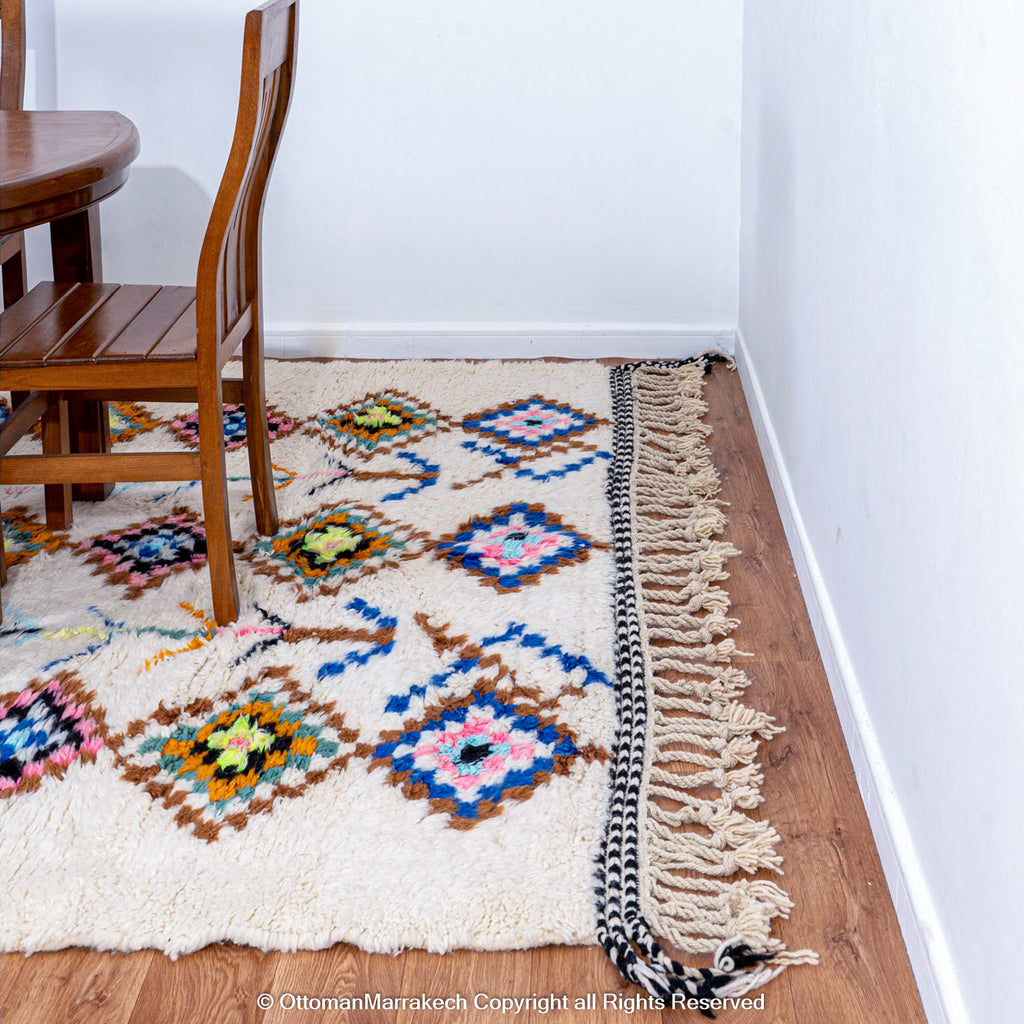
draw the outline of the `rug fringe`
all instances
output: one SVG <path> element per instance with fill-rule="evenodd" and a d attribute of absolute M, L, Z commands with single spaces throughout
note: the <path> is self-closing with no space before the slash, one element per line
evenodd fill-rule
<path fill-rule="evenodd" d="M 624 975 L 662 999 L 680 991 L 696 998 L 739 996 L 768 982 L 789 965 L 818 962 L 812 950 L 790 951 L 770 933 L 774 919 L 788 916 L 794 904 L 775 882 L 742 877 L 762 870 L 782 874 L 776 829 L 746 814 L 762 802 L 758 746 L 783 730 L 771 716 L 739 702 L 750 679 L 730 662 L 743 655 L 729 636 L 739 621 L 729 616 L 730 597 L 718 583 L 728 578 L 727 560 L 738 553 L 730 543 L 715 539 L 727 525 L 717 475 L 704 440 L 712 431 L 703 421 L 701 370 L 725 358 L 716 353 L 688 361 L 627 364 L 611 373 L 616 422 L 615 457 L 609 482 L 618 569 L 616 592 L 620 724 L 610 818 L 604 847 L 599 892 L 605 903 L 598 930 L 602 943 Z M 711 968 L 683 965 L 666 954 L 654 934 L 685 954 L 713 954 Z"/>

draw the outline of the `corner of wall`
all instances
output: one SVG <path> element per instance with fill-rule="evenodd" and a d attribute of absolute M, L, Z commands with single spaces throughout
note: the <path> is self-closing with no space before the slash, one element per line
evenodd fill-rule
<path fill-rule="evenodd" d="M 845 643 L 839 622 L 808 535 L 751 355 L 741 329 L 737 329 L 735 358 L 756 433 L 783 524 L 840 721 L 928 1021 L 932 1024 L 970 1024 L 951 954 L 904 815 Z"/>

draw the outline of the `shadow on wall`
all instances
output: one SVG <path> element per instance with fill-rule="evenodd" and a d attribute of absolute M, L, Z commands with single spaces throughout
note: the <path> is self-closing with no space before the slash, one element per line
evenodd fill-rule
<path fill-rule="evenodd" d="M 167 166 L 142 166 L 134 164 L 128 182 L 121 191 L 100 205 L 104 277 L 108 280 L 129 283 L 194 285 L 200 250 L 214 200 L 198 183 L 179 168 Z"/>
<path fill-rule="evenodd" d="M 128 181 L 122 190 L 100 204 L 103 270 L 103 279 L 120 283 L 138 283 L 194 286 L 200 250 L 214 199 L 193 179 L 176 167 L 149 167 L 132 165 Z M 45 225 L 27 231 L 27 256 L 30 284 L 51 279 L 49 231 Z"/>
<path fill-rule="evenodd" d="M 132 166 L 128 182 L 120 191 L 99 206 L 103 244 L 103 275 L 108 281 L 194 285 L 199 253 L 213 201 L 196 181 L 176 167 L 136 165 Z M 55 0 L 31 0 L 26 6 L 27 67 L 25 104 L 27 109 L 57 109 L 56 25 Z M 42 225 L 27 232 L 26 252 L 30 284 L 52 278 L 48 227 Z"/>

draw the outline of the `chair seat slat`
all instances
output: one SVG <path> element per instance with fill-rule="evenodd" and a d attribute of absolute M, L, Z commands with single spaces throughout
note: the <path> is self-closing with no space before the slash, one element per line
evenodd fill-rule
<path fill-rule="evenodd" d="M 191 359 L 195 359 L 197 348 L 196 325 L 196 305 L 194 300 L 161 338 L 149 353 L 147 358 L 152 361 Z"/>
<path fill-rule="evenodd" d="M 98 362 L 143 360 L 173 326 L 195 300 L 195 288 L 179 286 L 166 286 L 160 288 L 151 300 L 124 328 L 120 333 L 98 356 Z"/>
<path fill-rule="evenodd" d="M 51 365 L 76 363 L 84 360 L 95 361 L 145 307 L 160 290 L 159 286 L 133 285 L 122 285 L 118 290 L 78 327 L 74 334 L 65 340 L 64 344 L 47 358 L 47 363 Z"/>
<path fill-rule="evenodd" d="M 3 367 L 36 365 L 47 362 L 50 355 L 56 353 L 66 342 L 72 338 L 82 323 L 86 320 L 109 298 L 117 291 L 119 286 L 115 284 L 80 284 L 61 298 L 0 354 Z M 19 307 L 17 302 L 11 311 Z"/>
<path fill-rule="evenodd" d="M 65 282 L 41 282 L 26 295 L 15 303 L 5 308 L 0 316 L 0 354 L 4 354 L 18 342 L 27 330 L 48 312 L 70 292 L 79 286 L 75 283 Z"/>

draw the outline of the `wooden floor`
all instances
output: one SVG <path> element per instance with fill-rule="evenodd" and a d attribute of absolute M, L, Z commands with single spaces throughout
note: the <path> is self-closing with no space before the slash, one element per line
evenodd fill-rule
<path fill-rule="evenodd" d="M 707 385 L 714 460 L 723 478 L 723 498 L 731 503 L 728 537 L 744 554 L 731 562 L 728 587 L 741 627 L 733 634 L 740 649 L 756 654 L 744 667 L 752 679 L 747 702 L 774 715 L 787 730 L 766 747 L 763 812 L 781 833 L 786 875 L 781 881 L 797 905 L 791 919 L 777 926 L 790 948 L 814 947 L 821 955 L 821 966 L 792 968 L 765 989 L 765 1009 L 721 1013 L 722 1021 L 764 1024 L 921 1024 L 925 1020 L 810 625 L 736 372 L 717 366 Z M 580 1022 L 702 1020 L 695 1011 L 600 1009 L 606 992 L 626 999 L 639 991 L 624 984 L 599 948 L 548 948 L 500 954 L 410 952 L 397 957 L 369 955 L 345 946 L 317 953 L 266 954 L 244 948 L 217 945 L 173 962 L 157 952 L 111 955 L 76 950 L 0 958 L 0 1015 L 4 1024 L 280 1024 L 284 1023 L 430 1024 L 451 1021 Z M 467 996 L 469 1011 L 359 1012 L 257 1009 L 260 993 L 339 996 L 362 994 Z M 597 1011 L 499 1013 L 471 1009 L 476 993 L 517 997 L 597 994 Z"/>

